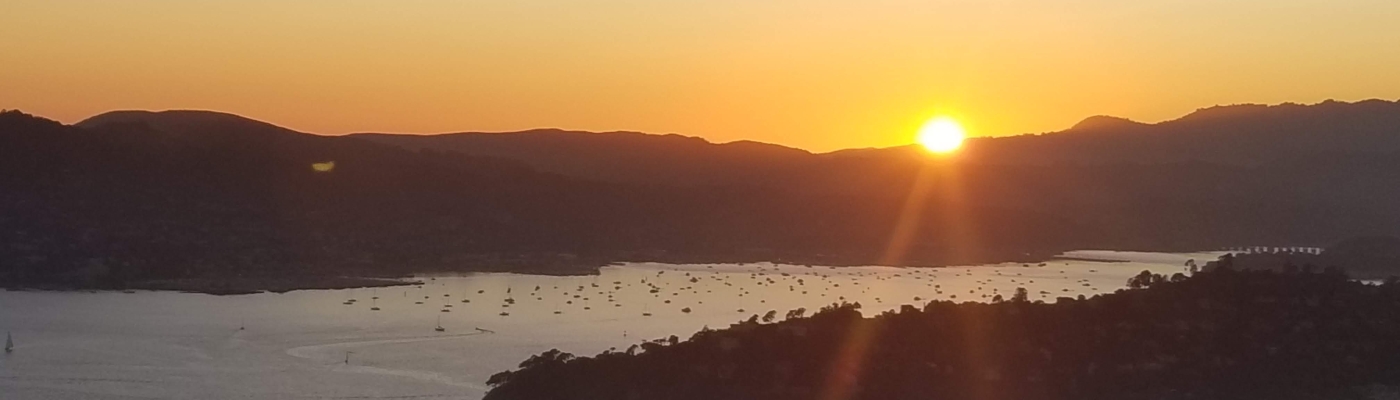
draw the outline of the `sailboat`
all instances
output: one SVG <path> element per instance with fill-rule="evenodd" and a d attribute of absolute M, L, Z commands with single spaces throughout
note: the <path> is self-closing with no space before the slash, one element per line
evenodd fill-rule
<path fill-rule="evenodd" d="M 439 314 L 438 319 L 437 326 L 435 327 L 435 331 L 438 332 L 445 332 L 445 328 L 441 326 L 441 317 Z"/>
<path fill-rule="evenodd" d="M 12 336 L 8 331 L 5 345 L 4 350 L 7 354 L 13 351 L 14 345 L 12 338 Z"/>

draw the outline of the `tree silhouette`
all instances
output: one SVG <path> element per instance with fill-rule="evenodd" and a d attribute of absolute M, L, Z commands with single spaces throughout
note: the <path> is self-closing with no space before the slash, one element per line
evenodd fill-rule
<path fill-rule="evenodd" d="M 922 398 L 1078 400 L 1139 399 L 1299 399 L 1361 398 L 1347 395 L 1359 387 L 1397 385 L 1400 348 L 1400 310 L 1393 306 L 1400 297 L 1400 279 L 1378 285 L 1320 274 L 1246 270 L 1208 272 L 1156 282 L 1150 273 L 1138 280 L 1151 287 L 1046 303 L 958 303 L 932 300 L 921 310 L 909 305 L 866 319 L 849 303 L 833 304 L 809 317 L 756 326 L 739 325 L 694 336 L 689 341 L 647 344 L 643 354 L 610 353 L 554 365 L 559 356 L 545 356 L 541 365 L 492 378 L 487 400 L 598 398 L 659 398 L 685 400 L 725 398 L 793 400 L 819 397 L 788 389 L 821 387 L 831 376 L 829 360 L 838 360 L 854 331 L 866 335 L 868 371 L 860 377 L 862 389 L 844 398 L 859 400 Z M 968 357 L 968 345 L 980 346 L 978 357 Z M 990 384 L 988 376 L 1005 384 Z"/>
<path fill-rule="evenodd" d="M 534 368 L 542 366 L 562 364 L 574 358 L 573 354 L 563 352 L 557 349 L 552 349 L 543 353 L 531 357 L 519 364 L 520 368 L 525 369 Z"/>
<path fill-rule="evenodd" d="M 1015 291 L 1012 297 L 1011 301 L 1018 303 L 1024 303 L 1029 301 L 1029 295 L 1027 289 L 1022 287 L 1018 287 Z"/>
<path fill-rule="evenodd" d="M 1152 274 L 1149 270 L 1143 270 L 1138 274 L 1130 278 L 1127 282 L 1127 286 L 1134 289 L 1139 289 L 1151 286 Z"/>
<path fill-rule="evenodd" d="M 786 315 L 785 319 L 797 319 L 801 318 L 805 315 L 806 309 L 804 308 L 797 308 L 799 309 L 790 310 Z"/>

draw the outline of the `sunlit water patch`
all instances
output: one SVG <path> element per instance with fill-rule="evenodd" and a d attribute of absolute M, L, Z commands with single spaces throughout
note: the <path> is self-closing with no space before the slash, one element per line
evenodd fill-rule
<path fill-rule="evenodd" d="M 675 334 L 683 338 L 706 326 L 717 328 L 773 310 L 779 320 L 790 310 L 805 308 L 808 314 L 831 302 L 859 302 L 867 315 L 934 300 L 989 301 L 999 295 L 1009 300 L 1017 288 L 1026 288 L 1032 301 L 1113 292 L 1142 269 L 1165 274 L 1180 272 L 1186 259 L 1213 260 L 1219 253 L 1172 254 L 1081 251 L 1065 256 L 1110 261 L 1054 261 L 1043 264 L 1005 264 L 948 268 L 830 267 L 758 264 L 675 265 L 642 263 L 605 267 L 595 276 L 551 276 L 500 274 L 425 277 L 421 287 L 313 291 L 235 296 L 216 296 L 162 292 L 118 293 L 0 292 L 0 330 L 13 332 L 17 346 L 13 353 L 0 355 L 0 391 L 5 399 L 117 398 L 283 399 L 300 398 L 480 398 L 489 375 L 513 367 L 528 356 L 554 348 L 585 356 Z"/>

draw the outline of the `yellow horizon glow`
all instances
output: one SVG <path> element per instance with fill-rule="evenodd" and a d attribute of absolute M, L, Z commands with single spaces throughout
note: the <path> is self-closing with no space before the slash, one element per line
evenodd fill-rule
<path fill-rule="evenodd" d="M 910 133 L 933 111 L 951 109 L 981 137 L 1062 130 L 1091 115 L 1113 115 L 1146 122 L 1162 121 L 1218 104 L 1341 101 L 1400 98 L 1400 51 L 1391 51 L 1400 40 L 1400 2 L 1385 0 L 1276 0 L 1127 2 L 1118 0 L 850 1 L 529 1 L 159 0 L 125 1 L 9 0 L 0 21 L 0 108 L 20 110 L 70 123 L 113 109 L 203 109 L 231 112 L 310 133 L 508 131 L 550 127 L 596 131 L 624 130 L 697 136 L 716 142 L 753 140 L 817 151 L 910 145 Z"/>

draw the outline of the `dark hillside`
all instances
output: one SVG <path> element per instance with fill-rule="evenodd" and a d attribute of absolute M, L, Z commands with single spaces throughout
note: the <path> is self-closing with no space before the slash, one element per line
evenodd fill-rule
<path fill-rule="evenodd" d="M 862 319 L 858 304 L 833 305 L 806 319 L 794 310 L 784 322 L 765 324 L 754 318 L 723 329 L 701 331 L 683 342 L 673 336 L 619 352 L 605 352 L 593 357 L 577 357 L 554 350 L 523 361 L 519 369 L 492 376 L 487 400 L 642 398 L 693 399 L 1173 399 L 1361 399 L 1394 394 L 1400 379 L 1400 284 L 1364 285 L 1337 273 L 1242 272 L 1224 268 L 1213 272 L 1135 279 L 1146 288 L 1086 298 L 1062 298 L 1052 304 L 1013 299 L 991 304 L 936 302 Z"/>
<path fill-rule="evenodd" d="M 0 285 L 115 287 L 152 280 L 345 275 L 395 276 L 417 271 L 482 270 L 581 273 L 614 261 L 724 262 L 761 260 L 836 265 L 868 264 L 935 265 L 1037 260 L 1072 249 L 1186 251 L 1255 245 L 1323 247 L 1352 237 L 1400 234 L 1400 147 L 1394 145 L 1394 103 L 1375 101 L 1304 106 L 1241 106 L 1207 109 L 1177 121 L 1151 125 L 1098 116 L 1063 134 L 973 140 L 955 157 L 932 157 L 913 147 L 855 150 L 818 154 L 757 143 L 710 144 L 699 139 L 629 133 L 597 134 L 552 131 L 394 138 L 418 143 L 411 148 L 378 143 L 369 136 L 328 137 L 302 133 L 229 114 L 198 111 L 113 112 L 70 126 L 15 112 L 0 113 L 0 190 Z M 489 143 L 478 156 L 461 153 L 475 144 Z M 312 165 L 331 162 L 334 169 L 318 173 Z M 1334 125 L 1337 138 L 1316 133 Z M 559 163 L 541 166 L 542 156 Z M 1208 156 L 1235 152 L 1238 158 Z M 1343 146 L 1352 140 L 1370 147 Z"/>

